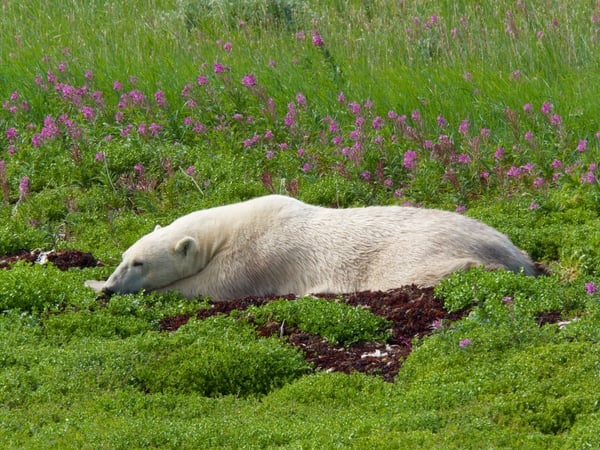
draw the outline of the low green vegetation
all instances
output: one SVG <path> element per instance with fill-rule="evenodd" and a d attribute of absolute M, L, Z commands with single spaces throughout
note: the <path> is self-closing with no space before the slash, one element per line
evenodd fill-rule
<path fill-rule="evenodd" d="M 272 0 L 217 1 L 163 0 L 36 2 L 2 2 L 0 21 L 0 256 L 25 250 L 76 249 L 92 252 L 106 267 L 61 272 L 51 265 L 18 264 L 0 272 L 0 443 L 9 448 L 600 448 L 600 290 L 600 103 L 598 99 L 600 8 L 596 2 L 498 1 L 492 5 L 463 1 L 314 1 Z M 469 310 L 458 323 L 432 323 L 432 335 L 417 341 L 393 384 L 373 376 L 321 372 L 305 362 L 302 352 L 278 336 L 262 337 L 256 327 L 281 321 L 342 345 L 388 338 L 388 323 L 366 310 L 323 299 L 283 301 L 201 321 L 193 318 L 175 332 L 160 331 L 163 319 L 211 307 L 205 299 L 186 300 L 177 294 L 123 295 L 100 302 L 83 281 L 109 276 L 121 253 L 143 234 L 190 211 L 239 201 L 269 193 L 283 193 L 313 204 L 341 207 L 377 204 L 406 204 L 460 211 L 496 227 L 550 271 L 547 277 L 532 278 L 512 273 L 473 271 L 453 275 L 435 289 L 448 310 Z"/>
<path fill-rule="evenodd" d="M 348 306 L 344 304 L 311 297 L 306 297 L 293 302 L 282 300 L 269 303 L 261 307 L 252 307 L 243 312 L 242 316 L 248 315 L 257 326 L 263 326 L 272 321 L 295 327 L 312 334 L 319 335 L 327 339 L 329 343 L 348 345 L 361 341 L 385 340 L 389 337 L 387 331 L 389 323 L 382 318 L 374 315 L 368 310 Z"/>

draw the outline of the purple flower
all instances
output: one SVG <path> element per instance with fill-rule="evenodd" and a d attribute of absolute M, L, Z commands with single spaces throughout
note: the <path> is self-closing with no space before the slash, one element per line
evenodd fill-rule
<path fill-rule="evenodd" d="M 431 325 L 431 328 L 435 329 L 439 329 L 442 328 L 443 325 L 442 320 L 436 319 L 438 320 L 434 320 Z"/>
<path fill-rule="evenodd" d="M 361 105 L 359 103 L 355 102 L 352 102 L 348 104 L 348 105 L 354 115 L 358 115 L 359 114 L 361 109 Z"/>
<path fill-rule="evenodd" d="M 223 46 L 223 49 L 228 52 L 230 52 L 232 49 L 232 44 L 230 42 L 226 42 Z"/>
<path fill-rule="evenodd" d="M 468 119 L 466 119 L 461 122 L 461 123 L 458 130 L 460 134 L 467 135 L 468 131 L 469 122 Z"/>
<path fill-rule="evenodd" d="M 509 177 L 513 177 L 517 178 L 520 177 L 522 172 L 520 168 L 516 166 L 512 165 L 508 170 L 506 174 Z"/>
<path fill-rule="evenodd" d="M 588 144 L 587 140 L 580 140 L 578 143 L 577 149 L 579 153 L 583 153 L 587 148 L 587 144 Z"/>
<path fill-rule="evenodd" d="M 124 127 L 123 128 L 121 132 L 121 137 L 125 137 L 128 136 L 133 128 L 133 124 L 129 124 Z"/>
<path fill-rule="evenodd" d="M 459 346 L 462 347 L 466 347 L 470 346 L 472 342 L 471 341 L 471 340 L 467 338 L 465 339 L 464 339 L 459 342 Z"/>
<path fill-rule="evenodd" d="M 445 119 L 442 115 L 438 115 L 437 118 L 437 123 L 439 128 L 444 127 L 447 125 L 447 121 Z"/>
<path fill-rule="evenodd" d="M 116 79 L 113 83 L 113 90 L 117 91 L 120 90 L 121 90 L 122 86 L 121 82 L 117 80 Z"/>
<path fill-rule="evenodd" d="M 311 166 L 307 163 L 305 163 L 302 167 L 301 171 L 302 170 L 304 172 L 309 172 L 311 170 Z"/>
<path fill-rule="evenodd" d="M 142 163 L 139 163 L 134 166 L 134 170 L 136 174 L 140 177 L 143 176 L 145 169 Z"/>
<path fill-rule="evenodd" d="M 25 177 L 21 178 L 20 183 L 18 187 L 20 194 L 20 198 L 21 200 L 25 198 L 29 192 L 29 177 L 27 176 L 23 176 Z"/>
<path fill-rule="evenodd" d="M 372 125 L 374 129 L 380 129 L 382 128 L 384 124 L 383 120 L 384 119 L 379 116 L 378 116 L 374 118 L 373 123 Z"/>
<path fill-rule="evenodd" d="M 417 153 L 414 151 L 410 150 L 406 152 L 405 151 L 404 157 L 403 164 L 405 168 L 406 169 L 410 171 L 414 170 L 416 168 L 417 164 Z"/>
<path fill-rule="evenodd" d="M 324 46 L 324 42 L 322 38 L 319 33 L 315 31 L 312 35 L 312 41 L 313 45 L 320 47 Z"/>
<path fill-rule="evenodd" d="M 562 119 L 560 115 L 556 114 L 554 114 L 551 119 L 551 124 L 554 126 L 558 126 L 562 123 Z"/>
<path fill-rule="evenodd" d="M 224 66 L 221 63 L 217 62 L 214 65 L 214 73 L 217 74 L 223 73 L 225 70 Z"/>
<path fill-rule="evenodd" d="M 274 136 L 273 132 L 271 130 L 267 130 L 265 133 L 265 138 L 268 139 L 272 139 Z"/>
<path fill-rule="evenodd" d="M 596 287 L 594 282 L 587 282 L 589 283 L 585 283 L 585 289 L 587 294 L 593 294 L 597 292 L 597 287 Z"/>
<path fill-rule="evenodd" d="M 509 297 L 504 297 L 502 300 L 503 303 L 508 304 L 512 304 L 514 302 L 513 298 Z"/>
<path fill-rule="evenodd" d="M 532 110 L 532 105 L 530 103 L 526 103 L 523 107 L 523 110 L 526 112 L 528 112 Z"/>
<path fill-rule="evenodd" d="M 340 131 L 339 128 L 338 124 L 332 119 L 331 118 L 329 125 L 329 132 L 332 133 L 336 133 Z"/>
<path fill-rule="evenodd" d="M 306 98 L 303 93 L 297 93 L 296 96 L 296 100 L 299 106 L 306 106 L 307 99 Z"/>
<path fill-rule="evenodd" d="M 274 152 L 272 150 L 268 150 L 266 154 L 266 158 L 268 159 L 272 159 L 274 155 Z"/>
<path fill-rule="evenodd" d="M 538 204 L 534 202 L 532 202 L 529 207 L 529 210 L 534 210 L 539 208 L 539 204 Z"/>
<path fill-rule="evenodd" d="M 241 81 L 242 85 L 247 87 L 251 87 L 256 85 L 256 79 L 254 75 L 252 74 L 246 74 L 242 79 Z"/>
<path fill-rule="evenodd" d="M 165 106 L 166 106 L 166 100 L 164 92 L 162 90 L 158 90 L 154 95 L 157 105 L 162 108 Z"/>
<path fill-rule="evenodd" d="M 362 178 L 366 181 L 371 181 L 371 175 L 369 171 L 365 171 L 361 173 L 360 176 Z"/>
<path fill-rule="evenodd" d="M 18 135 L 17 129 L 13 127 L 6 129 L 7 140 L 8 139 L 11 143 Z"/>
<path fill-rule="evenodd" d="M 544 102 L 541 108 L 541 112 L 545 114 L 550 114 L 550 113 L 552 109 L 552 105 L 550 102 L 546 101 L 547 102 Z"/>
<path fill-rule="evenodd" d="M 149 125 L 150 131 L 152 137 L 155 137 L 159 135 L 163 128 L 162 124 L 152 123 Z"/>
<path fill-rule="evenodd" d="M 462 213 L 466 211 L 466 207 L 463 205 L 457 205 L 455 209 L 455 212 L 460 213 Z"/>
<path fill-rule="evenodd" d="M 100 162 L 104 160 L 105 156 L 103 152 L 97 152 L 95 156 L 95 160 L 96 162 Z"/>
<path fill-rule="evenodd" d="M 533 139 L 533 132 L 531 131 L 527 131 L 524 136 L 525 140 L 530 141 Z"/>
<path fill-rule="evenodd" d="M 85 106 L 81 108 L 81 112 L 84 117 L 85 120 L 88 121 L 92 121 L 95 117 L 95 112 L 93 108 L 86 106 Z"/>
<path fill-rule="evenodd" d="M 596 178 L 593 172 L 590 171 L 586 173 L 582 173 L 580 181 L 583 185 L 583 183 L 593 184 L 596 182 Z"/>
<path fill-rule="evenodd" d="M 464 164 L 469 164 L 471 163 L 471 159 L 468 155 L 464 154 L 460 154 L 458 158 L 459 163 Z"/>
<path fill-rule="evenodd" d="M 186 169 L 186 173 L 189 177 L 190 176 L 194 175 L 195 171 L 195 170 L 194 166 L 190 166 Z"/>

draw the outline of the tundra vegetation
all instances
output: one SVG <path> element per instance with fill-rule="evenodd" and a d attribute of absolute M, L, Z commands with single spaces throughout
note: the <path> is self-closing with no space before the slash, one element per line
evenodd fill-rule
<path fill-rule="evenodd" d="M 77 249 L 91 252 L 107 266 L 62 272 L 53 266 L 21 263 L 0 272 L 0 440 L 8 448 L 268 447 L 307 448 L 600 448 L 600 200 L 599 3 L 522 0 L 485 3 L 445 1 L 158 0 L 35 2 L 2 1 L 0 13 L 0 256 L 33 249 Z M 275 192 L 326 206 L 405 204 L 456 210 L 496 227 L 549 269 L 548 277 L 533 278 L 511 273 L 474 270 L 452 276 L 435 290 L 448 310 L 470 309 L 466 317 L 452 324 L 435 323 L 433 334 L 418 341 L 392 384 L 372 375 L 316 372 L 284 338 L 259 336 L 255 327 L 276 317 L 338 343 L 386 339 L 386 323 L 365 310 L 329 301 L 277 302 L 248 312 L 190 321 L 173 333 L 158 332 L 161 319 L 207 307 L 205 299 L 185 300 L 176 294 L 118 295 L 101 305 L 83 280 L 107 276 L 119 261 L 121 252 L 157 223 L 166 224 L 184 213 Z M 559 313 L 562 322 L 539 325 L 538 314 L 551 311 Z"/>

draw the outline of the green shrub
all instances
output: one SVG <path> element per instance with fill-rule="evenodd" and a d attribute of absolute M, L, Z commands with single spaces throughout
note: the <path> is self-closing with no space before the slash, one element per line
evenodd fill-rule
<path fill-rule="evenodd" d="M 537 312 L 548 311 L 570 311 L 584 305 L 586 300 L 584 287 L 582 282 L 572 283 L 563 283 L 555 276 L 530 277 L 508 271 L 488 271 L 477 268 L 464 272 L 457 272 L 441 282 L 435 289 L 436 296 L 444 300 L 445 307 L 450 311 L 457 311 L 472 305 L 476 305 L 491 313 L 499 308 L 505 311 L 509 310 L 519 315 L 531 315 Z"/>
<path fill-rule="evenodd" d="M 243 396 L 266 393 L 289 382 L 307 372 L 308 368 L 298 350 L 291 347 L 275 338 L 257 338 L 254 328 L 244 322 L 224 317 L 215 317 L 204 321 L 192 320 L 170 336 L 156 335 L 153 339 L 140 341 L 140 350 L 147 354 L 147 359 L 135 369 L 135 377 L 141 390 L 152 392 L 193 392 L 207 396 L 217 396 L 231 394 Z"/>
<path fill-rule="evenodd" d="M 241 315 L 252 317 L 257 325 L 264 325 L 269 321 L 282 322 L 286 325 L 297 327 L 306 332 L 324 337 L 332 344 L 349 345 L 353 343 L 363 341 L 386 340 L 389 336 L 389 322 L 382 318 L 373 314 L 367 309 L 349 306 L 343 303 L 310 297 L 306 297 L 293 301 L 279 300 L 260 307 L 251 307 Z"/>
<path fill-rule="evenodd" d="M 16 309 L 29 312 L 57 308 L 61 306 L 77 304 L 89 304 L 94 302 L 96 295 L 94 291 L 84 286 L 84 281 L 98 273 L 93 269 L 61 271 L 51 264 L 41 265 L 28 263 L 20 261 L 7 270 L 0 270 L 0 311 L 11 309 Z"/>

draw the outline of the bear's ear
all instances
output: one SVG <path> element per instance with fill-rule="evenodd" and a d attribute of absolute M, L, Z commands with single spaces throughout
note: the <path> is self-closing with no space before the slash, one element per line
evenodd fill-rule
<path fill-rule="evenodd" d="M 161 229 L 161 226 L 157 224 L 154 229 L 154 231 Z"/>
<path fill-rule="evenodd" d="M 175 249 L 176 253 L 186 257 L 191 254 L 197 252 L 197 244 L 195 239 L 191 237 L 184 237 L 175 245 Z"/>

